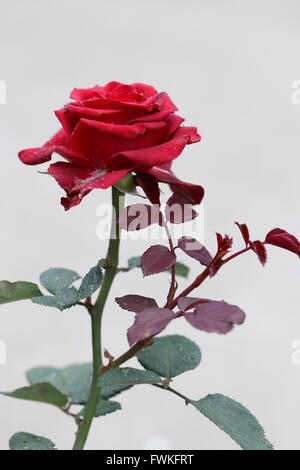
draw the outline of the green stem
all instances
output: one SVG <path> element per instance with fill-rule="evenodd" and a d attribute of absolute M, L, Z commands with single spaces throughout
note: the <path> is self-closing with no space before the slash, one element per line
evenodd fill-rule
<path fill-rule="evenodd" d="M 93 360 L 93 369 L 92 382 L 88 400 L 85 409 L 84 417 L 78 429 L 74 445 L 72 450 L 83 450 L 87 439 L 94 416 L 96 408 L 100 395 L 100 389 L 97 385 L 99 371 L 102 366 L 101 327 L 103 311 L 113 282 L 118 270 L 119 251 L 120 239 L 120 231 L 113 218 L 111 228 L 111 235 L 107 255 L 107 266 L 101 288 L 95 304 L 90 310 L 91 318 L 92 338 Z M 112 203 L 116 218 L 123 207 L 123 198 L 118 190 L 112 186 Z"/>

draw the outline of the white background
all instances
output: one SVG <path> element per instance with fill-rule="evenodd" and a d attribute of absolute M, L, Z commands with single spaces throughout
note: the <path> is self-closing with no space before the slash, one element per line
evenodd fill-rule
<path fill-rule="evenodd" d="M 16 159 L 19 149 L 40 145 L 59 128 L 53 112 L 65 103 L 72 88 L 101 85 L 111 80 L 148 83 L 168 92 L 189 124 L 198 126 L 203 142 L 189 147 L 173 166 L 182 178 L 205 186 L 206 244 L 212 251 L 215 246 L 215 231 L 234 234 L 238 248 L 242 245 L 233 221 L 248 222 L 254 238 L 263 237 L 269 229 L 279 226 L 299 236 L 300 105 L 291 104 L 292 82 L 299 79 L 300 6 L 298 0 L 225 0 L 119 0 L 1 0 L 0 78 L 7 85 L 7 105 L 0 105 L 1 183 L 0 279 L 37 281 L 40 272 L 51 266 L 69 267 L 84 274 L 106 250 L 106 243 L 96 238 L 96 207 L 109 201 L 109 191 L 95 190 L 77 207 L 66 213 L 58 203 L 63 190 L 48 177 L 37 173 L 37 167 L 25 167 Z M 195 399 L 218 391 L 243 403 L 257 416 L 277 449 L 300 449 L 300 367 L 291 363 L 292 343 L 300 337 L 299 294 L 299 260 L 291 253 L 270 246 L 268 265 L 263 269 L 253 254 L 249 253 L 230 265 L 200 290 L 202 296 L 237 304 L 247 312 L 247 322 L 226 337 L 201 333 L 180 320 L 169 328 L 168 332 L 181 333 L 194 339 L 203 350 L 202 366 L 177 378 L 175 387 Z M 152 387 L 139 386 L 119 397 L 124 410 L 94 421 L 87 449 L 141 449 L 152 439 L 173 449 L 238 449 L 233 441 L 177 398 Z M 25 384 L 24 371 L 36 365 L 60 366 L 89 361 L 91 356 L 88 318 L 81 308 L 62 312 L 25 302 L 1 306 L 0 337 L 7 344 L 7 365 L 0 365 L 0 390 L 8 391 Z M 75 430 L 72 420 L 50 406 L 2 397 L 0 401 L 0 449 L 6 449 L 9 437 L 16 431 L 26 431 L 51 438 L 61 450 L 71 448 Z M 104 344 L 115 356 L 127 348 L 125 330 L 133 321 L 131 314 L 119 309 L 112 298 L 131 292 L 155 296 L 162 301 L 169 279 L 163 274 L 142 280 L 140 271 L 121 276 L 114 286 L 104 320 Z M 128 241 L 122 250 L 122 260 L 142 252 L 149 243 Z M 199 265 L 191 260 L 194 276 Z"/>

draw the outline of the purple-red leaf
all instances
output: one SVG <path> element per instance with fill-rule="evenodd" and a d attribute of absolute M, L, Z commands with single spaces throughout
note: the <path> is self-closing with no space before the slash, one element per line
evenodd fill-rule
<path fill-rule="evenodd" d="M 227 303 L 223 301 L 215 301 L 203 299 L 203 303 L 197 305 L 193 313 L 189 313 L 185 312 L 184 315 L 187 321 L 196 328 L 210 333 L 227 334 L 233 329 L 235 324 L 238 325 L 242 324 L 245 320 L 245 313 L 238 307 Z"/>
<path fill-rule="evenodd" d="M 259 260 L 263 266 L 266 264 L 267 258 L 267 253 L 266 249 L 264 245 L 261 241 L 257 240 L 253 242 L 250 242 L 251 249 L 255 252 L 259 259 Z"/>
<path fill-rule="evenodd" d="M 150 338 L 156 335 L 162 331 L 175 317 L 172 310 L 164 308 L 152 308 L 143 311 L 136 316 L 134 324 L 129 328 L 127 333 L 128 341 L 131 346 L 137 342 Z"/>
<path fill-rule="evenodd" d="M 290 251 L 295 253 L 296 254 L 300 257 L 300 243 L 298 239 L 296 237 L 282 229 L 278 228 L 275 228 L 267 234 L 265 241 L 267 243 Z"/>
<path fill-rule="evenodd" d="M 208 250 L 199 242 L 195 239 L 191 237 L 182 237 L 178 242 L 178 247 L 184 251 L 187 255 L 199 261 L 202 265 L 207 266 L 210 264 L 213 258 L 212 257 Z"/>
<path fill-rule="evenodd" d="M 185 195 L 175 192 L 170 198 L 167 202 L 166 205 L 165 213 L 167 221 L 173 224 L 181 224 L 192 220 L 199 215 L 197 212 L 193 210 L 192 204 L 190 200 Z"/>
<path fill-rule="evenodd" d="M 178 308 L 182 311 L 186 311 L 190 309 L 191 308 L 196 307 L 195 303 L 203 301 L 204 299 L 197 298 L 191 297 L 180 297 L 177 302 L 177 304 Z"/>
<path fill-rule="evenodd" d="M 160 205 L 160 192 L 158 183 L 157 179 L 153 176 L 149 174 L 143 173 L 145 174 L 139 173 L 134 177 L 134 181 L 137 186 L 140 186 L 151 203 L 154 204 Z"/>
<path fill-rule="evenodd" d="M 250 239 L 249 230 L 246 224 L 241 224 L 237 222 L 234 223 L 238 226 L 245 242 L 246 246 L 248 246 Z"/>
<path fill-rule="evenodd" d="M 162 245 L 154 245 L 145 251 L 141 258 L 141 266 L 144 277 L 152 274 L 156 274 L 167 270 L 171 268 L 176 261 L 176 255 L 173 253 L 166 247 Z"/>
<path fill-rule="evenodd" d="M 158 307 L 157 303 L 156 303 L 155 299 L 138 295 L 126 295 L 122 297 L 120 297 L 115 299 L 119 306 L 123 309 L 137 313 L 139 313 L 145 310 L 150 308 L 154 308 Z"/>
<path fill-rule="evenodd" d="M 224 256 L 231 248 L 233 243 L 233 239 L 227 235 L 226 235 L 223 237 L 220 233 L 216 233 L 217 238 L 218 250 L 219 253 L 224 253 Z"/>
<path fill-rule="evenodd" d="M 119 215 L 118 220 L 118 225 L 123 229 L 129 231 L 140 230 L 145 228 L 152 224 L 162 224 L 163 220 L 163 216 L 158 207 L 148 205 L 144 204 L 133 204 L 123 209 Z"/>

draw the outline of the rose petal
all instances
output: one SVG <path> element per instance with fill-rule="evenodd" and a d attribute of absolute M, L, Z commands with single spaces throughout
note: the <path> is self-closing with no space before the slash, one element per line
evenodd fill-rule
<path fill-rule="evenodd" d="M 24 164 L 31 165 L 41 164 L 50 160 L 52 155 L 56 150 L 57 146 L 65 146 L 67 142 L 67 133 L 62 129 L 56 133 L 50 140 L 45 143 L 42 147 L 23 150 L 18 154 L 19 158 Z"/>
<path fill-rule="evenodd" d="M 168 165 L 164 165 L 160 166 L 155 166 L 147 171 L 147 173 L 153 175 L 157 180 L 171 184 L 171 189 L 174 191 L 183 193 L 188 196 L 191 200 L 193 204 L 200 204 L 204 196 L 204 190 L 202 186 L 184 182 L 177 178 L 172 171 Z"/>
<path fill-rule="evenodd" d="M 96 170 L 93 168 L 85 168 L 68 163 L 62 162 L 58 162 L 49 166 L 48 173 L 54 177 L 59 184 L 67 192 L 67 197 L 62 199 L 62 203 L 66 210 L 74 206 L 79 204 L 83 197 L 89 193 L 92 189 L 97 188 L 106 189 L 114 184 L 126 174 L 130 171 L 130 169 L 107 172 L 103 170 Z"/>

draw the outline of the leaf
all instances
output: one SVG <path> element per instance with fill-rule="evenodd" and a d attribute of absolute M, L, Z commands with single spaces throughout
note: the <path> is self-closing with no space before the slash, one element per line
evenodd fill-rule
<path fill-rule="evenodd" d="M 147 249 L 142 256 L 141 261 L 141 266 L 144 277 L 150 275 L 159 273 L 167 270 L 172 267 L 176 260 L 176 255 L 173 253 L 166 247 L 162 245 L 155 245 Z"/>
<path fill-rule="evenodd" d="M 134 181 L 136 185 L 141 187 L 143 190 L 146 196 L 152 204 L 155 204 L 160 205 L 160 191 L 158 181 L 155 177 L 149 174 L 144 173 L 140 173 L 136 175 L 135 174 Z"/>
<path fill-rule="evenodd" d="M 121 406 L 119 402 L 107 400 L 101 398 L 98 402 L 95 412 L 94 416 L 97 417 L 103 416 L 111 413 L 121 409 Z M 85 407 L 80 413 L 81 416 L 84 416 L 85 411 Z"/>
<path fill-rule="evenodd" d="M 128 267 L 133 268 L 141 267 L 141 257 L 137 256 L 135 257 L 131 257 L 128 261 Z"/>
<path fill-rule="evenodd" d="M 123 309 L 137 313 L 139 313 L 146 309 L 159 307 L 158 306 L 155 300 L 155 299 L 137 295 L 126 295 L 122 297 L 120 297 L 115 299 L 119 306 Z"/>
<path fill-rule="evenodd" d="M 150 370 L 163 377 L 170 379 L 185 372 L 196 368 L 200 364 L 201 358 L 201 352 L 198 346 L 194 342 L 183 336 L 177 335 L 170 335 L 162 337 L 155 338 L 153 344 L 142 351 L 138 355 L 138 360 L 145 369 Z"/>
<path fill-rule="evenodd" d="M 79 274 L 71 270 L 66 269 L 62 268 L 52 268 L 40 274 L 40 279 L 41 283 L 51 294 L 55 294 L 62 289 L 69 287 L 72 283 L 80 278 Z"/>
<path fill-rule="evenodd" d="M 101 268 L 102 267 L 96 266 L 89 271 L 83 279 L 81 284 L 78 290 L 78 298 L 80 299 L 84 299 L 91 296 L 93 293 L 97 291 L 101 284 L 103 279 L 103 272 Z"/>
<path fill-rule="evenodd" d="M 90 388 L 92 367 L 91 364 L 82 364 L 78 365 L 74 365 L 59 369 L 48 367 L 40 367 L 29 370 L 26 374 L 28 381 L 32 384 L 42 381 L 46 381 L 50 383 L 67 396 L 69 401 L 73 404 L 85 404 L 87 400 Z"/>
<path fill-rule="evenodd" d="M 183 237 L 179 239 L 178 243 L 178 247 L 182 250 L 189 256 L 195 259 L 201 263 L 202 265 L 207 266 L 210 264 L 213 259 L 211 255 L 207 249 L 199 242 L 195 239 L 191 237 Z"/>
<path fill-rule="evenodd" d="M 167 325 L 175 318 L 176 318 L 171 309 L 163 308 L 151 308 L 153 309 L 148 309 L 136 315 L 135 321 L 133 325 L 129 328 L 127 333 L 128 341 L 131 347 L 135 343 L 152 337 L 156 335 L 166 328 Z"/>
<path fill-rule="evenodd" d="M 264 245 L 261 241 L 257 240 L 258 241 L 250 242 L 251 249 L 255 252 L 259 259 L 259 260 L 263 266 L 266 264 L 267 258 L 267 253 L 266 249 Z"/>
<path fill-rule="evenodd" d="M 189 274 L 190 268 L 184 264 L 177 261 L 175 265 L 176 275 L 185 278 L 187 278 Z M 169 271 L 171 271 L 170 269 Z"/>
<path fill-rule="evenodd" d="M 249 244 L 250 238 L 248 226 L 245 224 L 241 224 L 237 222 L 234 223 L 238 226 L 238 227 L 241 233 L 246 245 L 246 248 Z"/>
<path fill-rule="evenodd" d="M 9 445 L 10 450 L 55 450 L 55 444 L 50 440 L 43 437 L 38 436 L 28 433 L 20 432 L 15 434 L 10 438 Z"/>
<path fill-rule="evenodd" d="M 298 239 L 294 236 L 284 230 L 279 228 L 275 228 L 268 233 L 265 240 L 266 243 L 282 248 L 295 253 L 296 254 L 300 257 L 300 243 Z"/>
<path fill-rule="evenodd" d="M 3 280 L 4 281 L 0 281 L 0 304 L 3 304 L 20 300 L 27 299 L 37 296 L 42 295 L 37 285 L 33 283 L 23 281 L 11 282 Z"/>
<path fill-rule="evenodd" d="M 133 385 L 124 384 L 121 384 L 117 385 L 107 386 L 101 387 L 101 392 L 100 394 L 102 399 L 108 399 L 117 395 L 131 388 L 132 386 Z"/>
<path fill-rule="evenodd" d="M 149 384 L 161 383 L 163 379 L 156 374 L 152 372 L 129 367 L 125 367 L 123 368 L 117 368 L 111 369 L 104 373 L 98 380 L 98 384 L 101 388 L 103 386 L 124 385 Z"/>
<path fill-rule="evenodd" d="M 79 300 L 78 296 L 78 292 L 76 288 L 72 287 L 67 287 L 69 288 L 64 288 L 59 291 L 53 296 L 46 296 L 34 297 L 31 299 L 33 303 L 45 306 L 55 307 L 62 311 L 63 310 L 71 307 L 75 305 Z"/>
<path fill-rule="evenodd" d="M 194 307 L 195 309 L 197 303 L 200 302 L 202 302 L 208 299 L 203 299 L 191 297 L 180 297 L 177 302 L 178 308 L 182 311 L 186 311 Z"/>
<path fill-rule="evenodd" d="M 192 220 L 199 215 L 194 209 L 189 198 L 179 192 L 175 192 L 170 198 L 167 202 L 166 205 L 165 213 L 167 221 L 173 224 L 181 224 Z"/>
<path fill-rule="evenodd" d="M 184 312 L 184 316 L 189 323 L 196 328 L 211 333 L 228 334 L 234 327 L 234 325 L 241 325 L 245 320 L 246 315 L 239 307 L 229 304 L 223 301 L 215 301 L 203 299 L 203 303 L 197 305 L 193 313 Z"/>
<path fill-rule="evenodd" d="M 223 257 L 231 248 L 233 243 L 233 239 L 227 235 L 226 235 L 223 237 L 220 233 L 216 233 L 217 239 L 218 249 L 218 253 L 220 253 Z"/>
<path fill-rule="evenodd" d="M 235 441 L 243 450 L 271 450 L 274 448 L 265 437 L 264 431 L 262 427 L 255 417 L 242 405 L 228 397 L 218 394 L 210 395 L 198 401 L 189 401 L 193 406 Z"/>
<path fill-rule="evenodd" d="M 28 382 L 32 384 L 43 382 L 49 382 L 68 397 L 68 401 L 73 404 L 85 404 L 88 398 L 91 381 L 92 371 L 92 364 L 80 364 L 66 367 L 62 369 L 59 369 L 51 367 L 39 367 L 29 370 L 26 374 Z M 101 388 L 101 396 L 103 399 L 107 399 L 117 395 L 131 387 L 130 385 L 115 385 Z"/>
<path fill-rule="evenodd" d="M 26 387 L 20 388 L 12 392 L 1 392 L 2 395 L 4 395 L 15 398 L 33 401 L 36 401 L 51 404 L 61 408 L 66 405 L 68 401 L 67 397 L 52 385 L 48 383 L 43 382 Z"/>
<path fill-rule="evenodd" d="M 140 230 L 146 228 L 150 225 L 155 224 L 162 224 L 163 220 L 163 216 L 158 207 L 144 204 L 133 204 L 123 209 L 119 215 L 117 222 L 120 228 L 125 230 L 130 231 Z"/>

